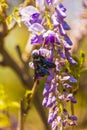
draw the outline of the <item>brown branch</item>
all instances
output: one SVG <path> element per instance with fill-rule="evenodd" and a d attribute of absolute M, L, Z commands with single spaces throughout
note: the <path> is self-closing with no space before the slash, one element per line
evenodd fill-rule
<path fill-rule="evenodd" d="M 24 84 L 30 88 L 31 88 L 33 84 L 33 80 L 32 79 L 28 73 L 28 71 L 23 64 L 22 68 L 21 66 L 20 68 L 16 63 L 7 52 L 4 48 L 0 48 L 0 52 L 3 56 L 4 58 L 4 65 L 11 67 L 18 75 L 23 83 Z M 30 81 L 32 82 L 29 82 Z"/>
<path fill-rule="evenodd" d="M 20 107 L 19 114 L 19 118 L 17 130 L 24 130 L 24 122 L 25 116 L 22 109 L 24 108 L 22 108 L 23 106 L 23 98 L 20 102 Z"/>
<path fill-rule="evenodd" d="M 26 68 L 24 64 L 23 63 L 22 67 L 19 67 L 16 63 L 7 52 L 4 48 L 0 46 L 0 53 L 3 55 L 4 59 L 4 65 L 7 66 L 11 67 L 18 75 L 24 85 L 26 85 L 27 89 L 31 89 L 33 84 L 33 81 L 29 74 L 27 69 Z M 45 126 L 45 128 L 47 130 L 51 129 L 50 128 L 47 122 L 47 118 L 44 110 L 41 104 L 42 104 L 40 98 L 38 94 L 38 92 L 37 92 L 34 99 L 34 103 L 37 110 L 42 119 L 43 122 Z"/>

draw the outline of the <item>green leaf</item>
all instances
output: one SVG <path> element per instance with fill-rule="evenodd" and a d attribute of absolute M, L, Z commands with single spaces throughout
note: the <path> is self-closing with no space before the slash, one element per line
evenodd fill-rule
<path fill-rule="evenodd" d="M 21 25 L 21 23 L 20 25 L 21 21 L 19 13 L 19 8 L 17 7 L 15 7 L 12 14 L 13 16 L 13 20 L 14 18 L 20 27 Z"/>
<path fill-rule="evenodd" d="M 8 8 L 8 6 L 6 2 L 6 0 L 0 0 L 0 7 L 3 8 Z"/>
<path fill-rule="evenodd" d="M 8 27 L 9 29 L 10 27 L 10 25 L 12 21 L 12 15 L 9 15 L 6 19 L 6 23 Z"/>
<path fill-rule="evenodd" d="M 8 5 L 5 3 L 4 2 L 1 6 L 4 8 L 8 8 Z"/>
<path fill-rule="evenodd" d="M 10 29 L 12 25 L 13 25 L 15 21 L 17 22 L 20 27 L 21 25 L 21 21 L 19 13 L 18 14 L 19 9 L 16 7 L 15 7 L 12 13 L 12 14 L 9 15 L 6 19 L 6 23 L 8 27 L 8 29 Z"/>
<path fill-rule="evenodd" d="M 63 106 L 61 102 L 59 105 L 59 107 L 62 114 L 63 111 Z"/>
<path fill-rule="evenodd" d="M 30 97 L 28 96 L 32 94 L 32 90 L 26 90 L 25 97 L 25 98 Z"/>

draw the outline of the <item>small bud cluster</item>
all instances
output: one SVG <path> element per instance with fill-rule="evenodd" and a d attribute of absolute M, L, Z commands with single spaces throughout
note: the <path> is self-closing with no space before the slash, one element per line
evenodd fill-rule
<path fill-rule="evenodd" d="M 33 61 L 29 63 L 30 67 L 35 70 L 34 71 L 34 78 L 36 79 L 40 79 L 44 77 L 45 76 L 47 76 L 43 92 L 44 99 L 43 100 L 42 105 L 48 108 L 49 109 L 48 122 L 48 123 L 52 125 L 52 130 L 62 130 L 67 124 L 71 126 L 77 125 L 76 124 L 77 117 L 74 115 L 70 115 L 67 107 L 67 103 L 71 101 L 71 104 L 75 104 L 77 102 L 72 92 L 73 86 L 77 81 L 74 77 L 70 72 L 66 65 L 67 64 L 75 66 L 77 63 L 72 57 L 70 53 L 72 42 L 67 34 L 67 31 L 70 30 L 70 27 L 65 20 L 66 16 L 66 9 L 63 5 L 63 4 L 58 2 L 58 0 L 36 0 L 36 7 L 30 6 L 20 9 L 19 13 L 21 14 L 22 18 L 22 20 L 28 28 L 31 33 L 32 31 L 31 44 L 35 45 L 39 45 L 40 47 L 39 49 L 35 49 L 32 53 Z"/>

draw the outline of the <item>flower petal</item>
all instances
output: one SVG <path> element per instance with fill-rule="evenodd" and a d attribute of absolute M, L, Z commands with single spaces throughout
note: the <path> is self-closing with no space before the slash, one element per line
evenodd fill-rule
<path fill-rule="evenodd" d="M 59 23 L 57 20 L 56 16 L 53 14 L 51 18 L 53 23 L 53 25 L 55 28 L 58 27 Z"/>
<path fill-rule="evenodd" d="M 69 25 L 68 25 L 66 21 L 64 21 L 63 20 L 62 25 L 65 31 L 66 30 L 70 30 L 71 29 Z"/>
<path fill-rule="evenodd" d="M 69 78 L 70 82 L 75 83 L 78 81 L 72 76 L 70 76 L 70 80 Z"/>
<path fill-rule="evenodd" d="M 43 39 L 42 35 L 34 35 L 36 34 L 32 35 L 31 40 L 31 44 L 35 44 L 34 45 L 38 44 L 42 44 L 43 43 Z"/>
<path fill-rule="evenodd" d="M 78 118 L 74 115 L 70 116 L 69 115 L 68 119 L 73 120 L 78 120 Z"/>
<path fill-rule="evenodd" d="M 40 24 L 39 23 L 35 23 L 33 24 L 29 27 L 29 31 L 30 31 L 36 34 L 41 34 L 45 31 L 44 27 Z"/>
<path fill-rule="evenodd" d="M 40 14 L 39 13 L 35 13 L 31 15 L 30 20 L 29 20 L 31 24 L 36 23 L 41 23 L 42 19 L 41 21 Z"/>
<path fill-rule="evenodd" d="M 72 45 L 72 41 L 70 39 L 67 35 L 65 35 L 64 40 L 70 45 Z"/>
<path fill-rule="evenodd" d="M 28 6 L 24 8 L 20 8 L 19 13 L 22 17 L 22 21 L 24 21 L 29 20 L 30 16 L 35 13 L 41 13 L 33 6 Z"/>
<path fill-rule="evenodd" d="M 53 2 L 53 0 L 46 0 L 46 3 L 50 6 Z"/>
<path fill-rule="evenodd" d="M 59 26 L 59 31 L 61 36 L 65 36 L 66 33 L 61 23 Z"/>
<path fill-rule="evenodd" d="M 65 18 L 66 17 L 65 8 L 60 6 L 59 4 L 55 9 L 58 16 L 59 21 L 60 20 Z"/>
<path fill-rule="evenodd" d="M 44 12 L 45 9 L 44 0 L 36 0 L 36 7 L 42 12 Z"/>

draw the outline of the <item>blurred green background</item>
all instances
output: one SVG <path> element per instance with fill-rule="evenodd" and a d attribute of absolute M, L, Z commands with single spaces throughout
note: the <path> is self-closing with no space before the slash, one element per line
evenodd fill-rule
<path fill-rule="evenodd" d="M 4 111 L 4 110 L 8 110 L 8 112 L 11 116 L 12 114 L 12 121 L 14 118 L 15 122 L 18 120 L 19 108 L 19 104 L 20 100 L 24 95 L 25 90 L 23 85 L 17 74 L 10 68 L 8 67 L 4 67 L 0 66 L 0 130 L 2 130 L 3 126 L 6 127 L 10 125 L 10 119 L 8 115 L 8 120 Z M 25 48 L 27 42 L 29 37 L 29 33 L 24 25 L 21 26 L 23 27 L 18 27 L 18 26 L 10 32 L 10 34 L 4 39 L 5 41 L 5 47 L 6 49 L 14 60 L 19 64 L 21 64 L 21 62 L 17 53 L 16 49 L 16 45 L 19 45 L 21 49 L 22 52 L 24 52 Z M 85 72 L 81 75 L 80 79 L 80 83 L 79 81 L 80 86 L 79 90 L 76 96 L 78 102 L 77 103 L 75 106 L 75 114 L 77 115 L 78 119 L 78 125 L 76 128 L 76 130 L 87 130 L 87 78 L 87 72 Z M 82 10 L 81 1 L 81 0 L 64 0 L 64 4 L 66 8 L 67 6 L 67 16 L 68 14 L 67 20 L 70 24 L 72 27 L 73 21 L 79 18 L 79 15 Z M 44 130 L 44 125 L 41 120 L 41 119 L 36 110 L 33 104 L 32 105 L 29 114 L 27 117 L 27 120 L 25 126 L 26 126 L 26 130 L 30 129 L 31 130 Z M 76 53 L 78 56 L 81 49 L 82 50 L 85 52 L 85 59 L 87 59 L 87 52 L 86 54 L 87 48 L 87 34 L 80 43 L 79 47 Z M 10 13 L 15 5 L 17 6 L 17 5 L 22 2 L 19 0 L 18 1 L 14 0 L 8 0 L 9 4 L 9 8 L 8 12 Z M 87 64 L 86 62 L 87 60 L 85 60 L 85 65 L 87 68 Z M 7 128 L 5 129 L 9 130 L 11 129 Z M 42 92 L 42 87 L 41 90 Z M 3 114 L 2 112 L 3 109 Z M 0 57 L 1 59 L 1 55 Z"/>

